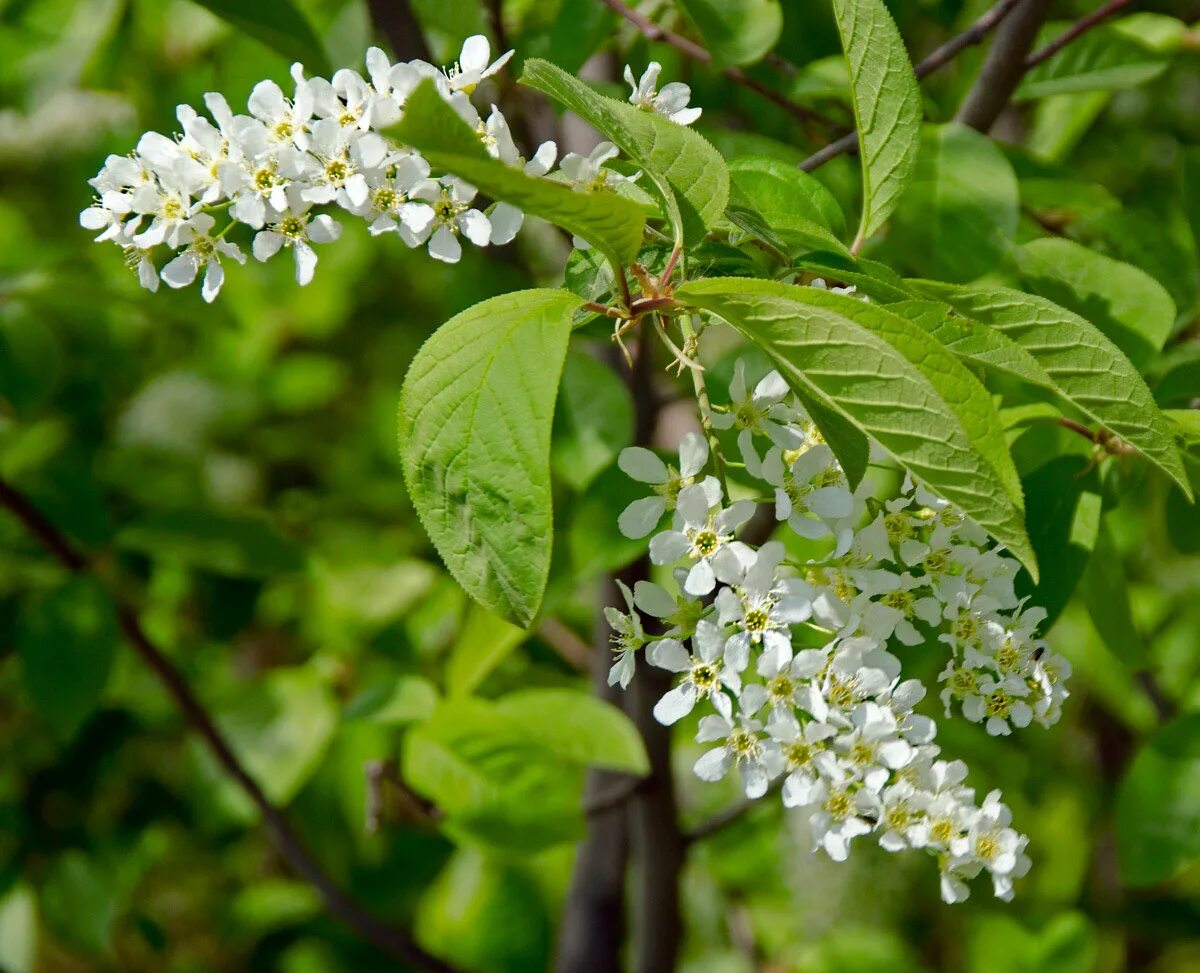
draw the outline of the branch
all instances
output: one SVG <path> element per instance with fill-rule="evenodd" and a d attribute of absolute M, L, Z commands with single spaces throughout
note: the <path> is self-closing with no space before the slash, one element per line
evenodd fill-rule
<path fill-rule="evenodd" d="M 1023 0 L 1001 26 L 980 72 L 956 114 L 956 120 L 984 133 L 988 132 L 1007 104 L 1026 70 L 1026 58 L 1052 6 L 1052 0 Z"/>
<path fill-rule="evenodd" d="M 631 8 L 620 0 L 599 0 L 636 27 L 647 39 L 666 43 L 674 47 L 686 56 L 701 63 L 712 65 L 713 61 L 711 53 L 700 45 L 659 25 L 638 11 Z M 817 124 L 827 127 L 838 125 L 835 121 L 797 103 L 781 93 L 760 82 L 735 65 L 719 69 L 722 75 L 737 84 L 750 90 L 781 108 L 799 121 L 807 125 Z"/>
<path fill-rule="evenodd" d="M 946 66 L 962 51 L 968 47 L 980 44 L 1013 10 L 1023 0 L 1000 0 L 965 30 L 937 48 L 914 67 L 915 76 L 921 80 Z M 858 133 L 853 131 L 831 143 L 801 163 L 800 167 L 803 171 L 811 172 L 837 156 L 858 151 Z"/>
<path fill-rule="evenodd" d="M 387 39 L 397 59 L 403 61 L 417 59 L 432 62 L 432 56 L 415 15 L 408 0 L 368 0 L 370 15 L 376 27 Z"/>
<path fill-rule="evenodd" d="M 1081 19 L 1045 46 L 1027 57 L 1025 61 L 1025 71 L 1029 70 L 1044 62 L 1070 43 L 1133 2 L 1133 0 L 1111 0 L 1089 15 Z"/>
<path fill-rule="evenodd" d="M 781 777 L 772 784 L 762 799 L 746 799 L 716 813 L 685 833 L 684 840 L 689 845 L 695 842 L 709 837 L 738 822 L 765 799 L 778 793 L 782 788 L 784 778 Z"/>
<path fill-rule="evenodd" d="M 580 672 L 588 672 L 591 667 L 594 650 L 571 629 L 557 618 L 547 617 L 542 620 L 537 629 L 537 635 L 569 665 Z"/>
<path fill-rule="evenodd" d="M 146 665 L 153 671 L 191 727 L 198 733 L 224 771 L 233 778 L 257 807 L 273 845 L 295 873 L 315 887 L 323 899 L 326 909 L 392 958 L 429 973 L 457 973 L 461 971 L 419 947 L 407 931 L 381 921 L 340 889 L 316 862 L 280 810 L 271 803 L 259 785 L 245 769 L 220 730 L 179 671 L 145 633 L 133 608 L 109 589 L 123 634 Z M 8 509 L 64 567 L 76 574 L 93 572 L 89 561 L 72 545 L 65 535 L 13 487 L 0 478 L 0 505 Z"/>

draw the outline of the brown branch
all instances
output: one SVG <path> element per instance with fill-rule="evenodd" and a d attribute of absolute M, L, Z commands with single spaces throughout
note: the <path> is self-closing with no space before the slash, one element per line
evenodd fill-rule
<path fill-rule="evenodd" d="M 1026 70 L 1025 62 L 1031 48 L 1050 11 L 1052 0 L 1023 0 L 1001 24 L 979 74 L 956 113 L 956 120 L 984 133 L 988 132 L 1009 101 Z"/>
<path fill-rule="evenodd" d="M 109 589 L 122 632 L 141 659 L 153 671 L 192 729 L 198 733 L 222 769 L 237 783 L 256 806 L 273 845 L 294 872 L 318 890 L 327 910 L 392 958 L 429 973 L 459 973 L 458 969 L 421 948 L 407 931 L 379 920 L 338 887 L 311 855 L 280 809 L 272 804 L 256 780 L 247 771 L 180 671 L 146 635 L 133 608 Z M 90 563 L 71 543 L 62 532 L 13 487 L 0 478 L 0 506 L 7 508 L 65 568 L 77 574 L 93 571 Z"/>
<path fill-rule="evenodd" d="M 702 46 L 659 25 L 638 11 L 631 8 L 620 0 L 599 0 L 637 28 L 647 39 L 666 43 L 674 47 L 686 56 L 701 63 L 713 65 L 713 58 L 710 52 Z M 817 124 L 827 127 L 837 126 L 837 122 L 796 102 L 752 77 L 739 67 L 730 66 L 718 69 L 722 75 L 737 84 L 750 90 L 779 107 L 799 121 L 807 125 Z"/>
<path fill-rule="evenodd" d="M 432 56 L 417 19 L 408 0 L 368 0 L 370 15 L 376 27 L 386 38 L 396 58 L 401 61 L 417 59 L 432 62 Z"/>
<path fill-rule="evenodd" d="M 538 636 L 544 641 L 566 662 L 573 668 L 581 672 L 590 671 L 594 650 L 589 645 L 564 623 L 553 617 L 547 617 L 542 620 L 537 629 Z"/>
<path fill-rule="evenodd" d="M 1023 0 L 1000 0 L 966 29 L 934 50 L 914 67 L 916 77 L 921 80 L 948 65 L 960 53 L 968 47 L 980 44 L 1013 10 Z M 855 130 L 826 146 L 800 164 L 802 170 L 810 172 L 839 155 L 858 151 L 858 135 Z"/>
<path fill-rule="evenodd" d="M 1025 70 L 1028 71 L 1047 60 L 1063 48 L 1105 20 L 1131 4 L 1135 0 L 1110 0 L 1091 14 L 1081 19 L 1044 47 L 1029 55 L 1024 62 Z"/>
<path fill-rule="evenodd" d="M 763 797 L 758 799 L 745 799 L 718 812 L 698 824 L 684 835 L 684 840 L 688 844 L 705 839 L 740 821 L 752 810 L 769 798 L 779 793 L 782 788 L 784 777 L 774 782 Z"/>

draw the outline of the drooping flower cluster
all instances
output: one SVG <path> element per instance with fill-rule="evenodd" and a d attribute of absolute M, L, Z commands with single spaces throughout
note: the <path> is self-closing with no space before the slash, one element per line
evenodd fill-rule
<path fill-rule="evenodd" d="M 479 247 L 510 243 L 523 223 L 523 212 L 504 201 L 477 207 L 477 188 L 452 175 L 434 172 L 426 158 L 382 134 L 402 118 L 407 97 L 428 78 L 462 119 L 474 129 L 491 156 L 532 176 L 555 178 L 582 192 L 610 191 L 625 178 L 603 165 L 617 154 L 608 142 L 586 157 L 567 153 L 555 174 L 556 144 L 544 141 L 527 160 L 517 146 L 503 113 L 493 104 L 485 119 L 470 100 L 480 84 L 505 66 L 512 50 L 493 61 L 487 39 L 479 34 L 466 40 L 458 62 L 443 71 L 421 60 L 392 63 L 381 49 L 371 48 L 366 54 L 367 77 L 345 68 L 329 79 L 306 76 L 301 65 L 292 65 L 294 89 L 290 97 L 273 81 L 262 81 L 250 92 L 245 115 L 235 115 L 223 95 L 209 92 L 204 98 L 211 120 L 183 104 L 176 112 L 182 131 L 171 138 L 152 131 L 142 136 L 131 156 L 110 156 L 91 184 L 98 196 L 80 215 L 81 225 L 122 248 L 144 287 L 155 292 L 161 279 L 174 288 L 186 287 L 202 275 L 202 296 L 212 302 L 224 283 L 223 258 L 244 264 L 247 254 L 229 236 L 240 227 L 254 232 L 250 249 L 256 259 L 265 262 L 284 250 L 292 251 L 299 285 L 310 283 L 319 258 L 315 246 L 338 240 L 342 227 L 326 210 L 339 210 L 365 220 L 372 234 L 396 233 L 409 247 L 426 246 L 431 257 L 452 264 L 462 257 L 462 238 Z M 688 86 L 672 83 L 655 92 L 659 66 L 652 63 L 630 101 L 686 125 L 699 116 L 699 109 L 687 109 Z"/>
<path fill-rule="evenodd" d="M 880 503 L 863 483 L 853 490 L 832 452 L 777 373 L 771 372 L 751 388 L 739 361 L 730 388 L 732 401 L 707 417 L 714 429 L 734 430 L 745 473 L 766 485 L 766 497 L 731 501 L 716 478 L 703 475 L 709 459 L 709 441 L 695 432 L 683 438 L 677 469 L 646 449 L 630 448 L 620 458 L 622 470 L 651 486 L 654 495 L 630 504 L 619 520 L 627 537 L 649 536 L 652 562 L 672 567 L 678 591 L 642 581 L 626 597 L 628 612 L 608 611 L 619 645 L 610 680 L 625 685 L 634 677 L 637 651 L 644 648 L 647 663 L 679 674 L 679 681 L 654 707 L 657 720 L 672 725 L 703 704 L 696 740 L 713 746 L 694 765 L 699 778 L 717 781 L 736 768 L 748 798 L 760 798 L 777 784 L 785 806 L 806 810 L 817 845 L 835 860 L 845 860 L 853 839 L 872 834 L 886 850 L 924 849 L 938 860 L 943 899 L 955 903 L 967 897 L 967 880 L 988 871 L 997 897 L 1011 898 L 1013 880 L 1027 871 L 1026 838 L 1015 831 L 998 791 L 977 802 L 962 761 L 941 759 L 934 720 L 914 711 L 927 693 L 919 679 L 902 679 L 899 651 L 920 645 L 945 647 L 942 701 L 997 735 L 1036 721 L 1050 726 L 1060 715 L 1069 665 L 1035 636 L 1044 611 L 1025 608 L 1013 591 L 1017 564 L 959 511 L 909 479 L 896 499 Z M 770 541 L 755 549 L 736 536 L 759 504 L 770 505 L 777 520 L 808 541 L 826 539 L 831 551 L 820 560 L 790 561 L 781 542 Z M 665 513 L 671 522 L 655 534 Z"/>

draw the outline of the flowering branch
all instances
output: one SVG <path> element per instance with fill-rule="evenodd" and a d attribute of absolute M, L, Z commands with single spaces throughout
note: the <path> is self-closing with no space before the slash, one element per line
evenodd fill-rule
<path fill-rule="evenodd" d="M 312 856 L 281 810 L 272 804 L 256 780 L 248 772 L 183 675 L 146 634 L 133 608 L 109 589 L 122 632 L 144 663 L 152 670 L 194 731 L 199 735 L 223 770 L 236 782 L 257 807 L 270 840 L 293 871 L 319 891 L 327 910 L 388 956 L 427 973 L 462 973 L 459 969 L 422 949 L 407 931 L 378 919 L 336 885 Z M 94 571 L 88 559 L 74 547 L 64 534 L 12 486 L 0 478 L 0 505 L 9 510 L 55 559 L 72 573 L 80 574 Z"/>
<path fill-rule="evenodd" d="M 698 62 L 711 65 L 713 61 L 711 53 L 701 45 L 669 30 L 619 0 L 599 0 L 636 27 L 647 39 L 666 43 L 674 47 L 686 56 Z M 737 66 L 729 66 L 719 70 L 722 75 L 737 84 L 750 90 L 781 108 L 799 121 L 807 125 L 816 124 L 828 127 L 838 124 L 815 111 L 798 104 L 786 96 L 753 78 Z"/>

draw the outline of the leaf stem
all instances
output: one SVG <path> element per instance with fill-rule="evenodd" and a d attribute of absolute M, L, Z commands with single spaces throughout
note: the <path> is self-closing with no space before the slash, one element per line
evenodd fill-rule
<path fill-rule="evenodd" d="M 692 375 L 701 426 L 707 438 L 717 474 L 726 500 L 730 499 L 726 465 L 719 441 L 711 421 L 711 406 L 703 370 L 692 369 Z M 682 316 L 679 320 L 686 347 L 695 345 L 697 341 L 697 331 L 692 316 Z"/>

